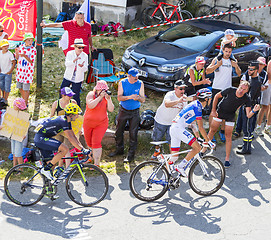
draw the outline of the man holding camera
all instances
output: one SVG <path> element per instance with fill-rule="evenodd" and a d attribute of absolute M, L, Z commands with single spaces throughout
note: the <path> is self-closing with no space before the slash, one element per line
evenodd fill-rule
<path fill-rule="evenodd" d="M 138 129 L 140 121 L 139 109 L 141 105 L 141 103 L 145 102 L 144 85 L 142 81 L 138 79 L 139 71 L 135 68 L 131 68 L 128 72 L 128 78 L 123 79 L 118 86 L 118 100 L 120 104 L 115 135 L 116 143 L 116 151 L 108 155 L 111 157 L 118 155 L 122 155 L 124 152 L 124 133 L 125 127 L 127 120 L 129 123 L 129 149 L 127 158 L 124 159 L 124 162 L 130 162 L 134 160 L 135 153 L 137 146 L 137 139 Z"/>

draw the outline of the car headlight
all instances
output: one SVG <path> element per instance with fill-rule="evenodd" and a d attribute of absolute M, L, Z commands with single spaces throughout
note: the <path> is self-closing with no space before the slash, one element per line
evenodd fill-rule
<path fill-rule="evenodd" d="M 123 56 L 127 59 L 131 58 L 130 57 L 130 51 L 127 49 L 126 49 Z"/>
<path fill-rule="evenodd" d="M 158 70 L 161 72 L 176 72 L 182 70 L 183 70 L 188 66 L 181 64 L 163 64 L 165 65 L 158 66 Z"/>
<path fill-rule="evenodd" d="M 127 48 L 124 53 L 123 56 L 124 57 L 127 59 L 131 58 L 130 57 L 130 55 L 133 50 L 139 43 L 135 43 L 137 44 L 134 44 Z"/>

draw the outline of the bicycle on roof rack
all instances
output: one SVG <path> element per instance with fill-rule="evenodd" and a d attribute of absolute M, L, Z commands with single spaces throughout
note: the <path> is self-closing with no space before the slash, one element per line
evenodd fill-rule
<path fill-rule="evenodd" d="M 155 5 L 147 7 L 142 11 L 141 17 L 141 21 L 143 25 L 147 26 L 159 24 L 166 22 L 172 22 L 178 20 L 183 20 L 193 18 L 193 16 L 189 11 L 181 9 L 186 5 L 186 4 L 185 0 L 179 0 L 176 5 L 171 4 L 163 2 L 158 3 L 158 0 L 152 0 Z"/>
<path fill-rule="evenodd" d="M 226 12 L 229 12 L 235 10 L 240 10 L 241 8 L 240 4 L 238 7 L 238 3 L 232 4 L 228 5 L 230 6 L 217 5 L 217 0 L 214 0 L 214 5 L 212 6 L 205 4 L 200 5 L 197 12 L 197 17 L 206 16 L 210 15 L 217 14 L 222 11 L 217 10 L 219 9 L 226 9 Z M 236 23 L 241 23 L 240 19 L 239 18 L 236 14 L 232 13 L 228 13 L 230 14 L 220 15 L 215 17 L 211 17 L 217 19 L 224 20 Z"/>

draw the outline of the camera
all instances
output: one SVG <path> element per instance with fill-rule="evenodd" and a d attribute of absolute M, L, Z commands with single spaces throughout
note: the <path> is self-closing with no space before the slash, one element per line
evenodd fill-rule
<path fill-rule="evenodd" d="M 112 93 L 111 91 L 107 90 L 104 91 L 109 95 L 113 94 Z"/>

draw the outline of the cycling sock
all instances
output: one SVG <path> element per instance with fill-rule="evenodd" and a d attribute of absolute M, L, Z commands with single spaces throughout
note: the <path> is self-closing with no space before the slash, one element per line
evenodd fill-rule
<path fill-rule="evenodd" d="M 46 171 L 51 170 L 51 168 L 54 166 L 52 165 L 54 164 L 50 163 L 48 164 L 44 167 L 45 172 Z"/>

